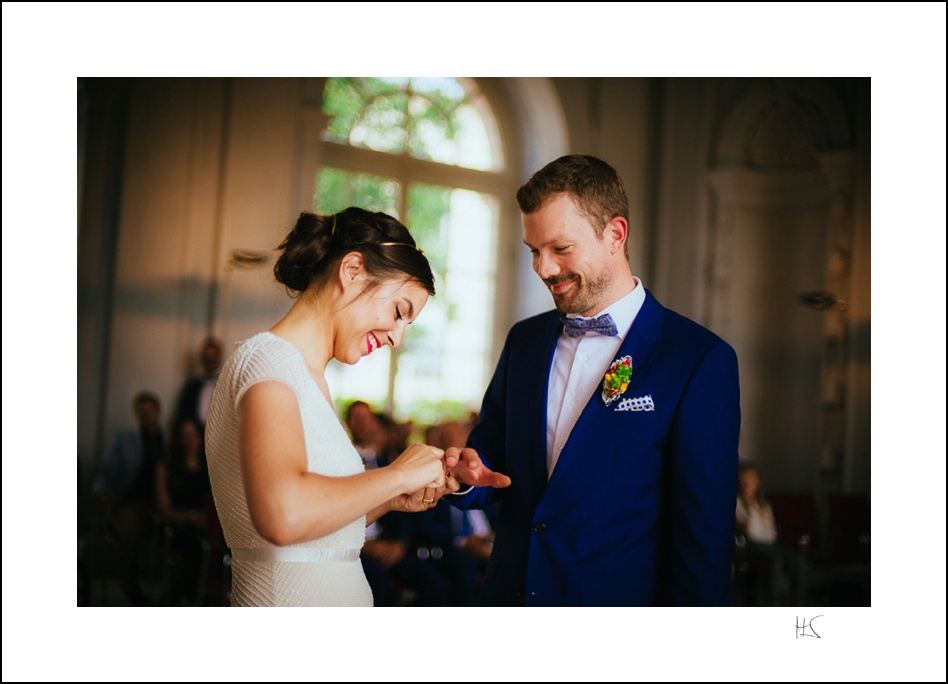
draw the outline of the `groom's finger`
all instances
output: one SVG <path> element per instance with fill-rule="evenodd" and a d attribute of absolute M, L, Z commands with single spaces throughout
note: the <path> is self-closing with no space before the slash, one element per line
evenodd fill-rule
<path fill-rule="evenodd" d="M 445 453 L 444 461 L 445 469 L 449 469 L 452 468 L 458 464 L 460 460 L 460 450 L 456 447 L 449 447 Z"/>

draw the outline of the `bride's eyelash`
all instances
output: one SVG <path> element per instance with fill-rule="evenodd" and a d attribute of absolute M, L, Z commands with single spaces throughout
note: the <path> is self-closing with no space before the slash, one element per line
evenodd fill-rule
<path fill-rule="evenodd" d="M 402 319 L 402 316 L 398 305 L 397 304 L 395 308 L 396 316 L 396 321 Z"/>

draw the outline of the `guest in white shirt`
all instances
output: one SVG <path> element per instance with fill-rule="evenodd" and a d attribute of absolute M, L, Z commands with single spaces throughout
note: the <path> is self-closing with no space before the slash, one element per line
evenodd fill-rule
<path fill-rule="evenodd" d="M 761 591 L 751 591 L 751 602 L 772 606 L 785 605 L 793 600 L 788 596 L 793 596 L 798 584 L 799 560 L 793 550 L 778 544 L 778 529 L 772 505 L 765 499 L 762 480 L 759 469 L 754 464 L 742 463 L 738 472 L 738 492 L 736 511 L 736 530 L 744 536 L 744 546 L 747 562 L 762 567 L 764 583 L 758 587 Z"/>

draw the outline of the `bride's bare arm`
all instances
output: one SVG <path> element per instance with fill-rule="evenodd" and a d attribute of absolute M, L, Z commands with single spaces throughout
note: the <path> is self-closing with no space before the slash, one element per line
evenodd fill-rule
<path fill-rule="evenodd" d="M 444 451 L 415 443 L 389 466 L 346 477 L 331 477 L 308 472 L 303 426 L 295 393 L 287 384 L 275 381 L 264 381 L 251 386 L 241 399 L 238 408 L 238 451 L 251 520 L 262 537 L 279 546 L 313 540 L 335 532 L 359 517 L 389 505 L 398 495 L 409 495 L 432 483 L 444 483 Z"/>

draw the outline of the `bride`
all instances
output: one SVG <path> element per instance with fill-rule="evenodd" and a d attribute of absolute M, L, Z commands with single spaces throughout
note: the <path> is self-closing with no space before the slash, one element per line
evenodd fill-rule
<path fill-rule="evenodd" d="M 223 366 L 212 400 L 206 428 L 207 459 L 214 500 L 233 559 L 232 606 L 372 606 L 372 595 L 359 559 L 367 525 L 391 510 L 419 512 L 437 504 L 438 498 L 459 488 L 456 479 L 444 475 L 458 458 L 430 445 L 412 444 L 387 467 L 367 471 L 334 410 L 324 371 L 332 358 L 351 365 L 384 346 L 399 347 L 407 326 L 415 320 L 436 288 L 429 263 L 403 224 L 386 214 L 351 208 L 330 217 L 304 212 L 280 246 L 273 274 L 295 299 L 287 314 L 269 329 L 241 342 Z"/>

